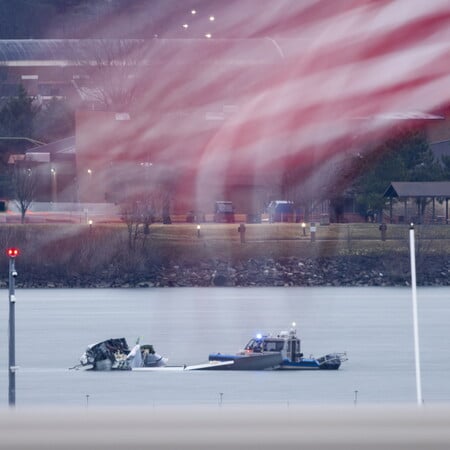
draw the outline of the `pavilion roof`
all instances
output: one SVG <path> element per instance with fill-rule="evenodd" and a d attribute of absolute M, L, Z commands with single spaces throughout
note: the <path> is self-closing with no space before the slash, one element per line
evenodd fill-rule
<path fill-rule="evenodd" d="M 383 197 L 404 197 L 408 198 L 415 197 L 446 197 L 450 198 L 450 181 L 441 181 L 437 182 L 392 182 L 386 190 Z"/>

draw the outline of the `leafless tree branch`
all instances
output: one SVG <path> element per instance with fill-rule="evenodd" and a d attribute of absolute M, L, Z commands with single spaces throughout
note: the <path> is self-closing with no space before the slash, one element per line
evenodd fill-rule
<path fill-rule="evenodd" d="M 81 95 L 89 101 L 100 104 L 105 110 L 128 111 L 136 96 L 142 65 L 145 59 L 144 40 L 117 40 L 101 39 L 94 41 L 87 41 L 84 45 L 81 52 L 82 56 L 78 62 L 84 79 L 77 81 L 77 87 Z"/>
<path fill-rule="evenodd" d="M 25 215 L 35 198 L 38 181 L 37 172 L 31 169 L 18 165 L 13 168 L 13 177 L 12 177 L 14 193 L 16 198 L 15 201 L 21 213 L 21 223 L 25 223 Z"/>

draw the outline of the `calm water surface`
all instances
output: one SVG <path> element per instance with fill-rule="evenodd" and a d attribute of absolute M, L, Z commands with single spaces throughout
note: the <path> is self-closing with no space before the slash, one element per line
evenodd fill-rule
<path fill-rule="evenodd" d="M 411 293 L 407 288 L 174 288 L 167 289 L 111 290 L 107 289 L 37 290 L 17 290 L 16 317 L 16 361 L 20 369 L 16 376 L 16 402 L 19 406 L 110 406 L 214 405 L 222 398 L 223 405 L 249 404 L 324 405 L 354 403 L 356 390 L 358 404 L 393 403 L 415 403 L 415 385 Z M 204 363 L 211 352 L 236 352 L 256 333 L 286 330 L 296 320 L 304 354 L 317 356 L 334 351 L 346 351 L 349 359 L 339 371 L 261 372 L 115 372 L 103 373 L 68 369 L 76 364 L 87 345 L 111 337 L 125 337 L 131 346 L 139 336 L 142 343 L 150 343 L 174 365 Z M 425 402 L 450 402 L 450 288 L 420 288 L 418 293 L 423 395 Z M 8 292 L 3 289 L 3 300 L 0 305 L 0 407 L 7 406 L 8 382 L 7 370 L 8 350 Z"/>

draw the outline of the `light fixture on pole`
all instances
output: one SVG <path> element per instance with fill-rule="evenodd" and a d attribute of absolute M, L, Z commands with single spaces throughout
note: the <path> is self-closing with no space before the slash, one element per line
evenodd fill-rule
<path fill-rule="evenodd" d="M 18 274 L 15 268 L 15 259 L 19 254 L 19 250 L 16 248 L 8 248 L 7 253 L 9 260 L 9 351 L 8 374 L 8 395 L 9 405 L 14 408 L 15 404 L 15 393 L 16 389 L 15 384 L 15 373 L 17 369 L 15 362 L 15 280 Z"/>
<path fill-rule="evenodd" d="M 51 178 L 52 192 L 51 194 L 52 202 L 56 203 L 57 199 L 57 187 L 56 170 L 53 166 L 51 169 Z"/>

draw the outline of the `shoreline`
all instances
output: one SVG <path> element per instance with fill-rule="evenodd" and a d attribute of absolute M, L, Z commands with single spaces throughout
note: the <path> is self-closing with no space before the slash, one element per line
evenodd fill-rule
<path fill-rule="evenodd" d="M 233 263 L 221 260 L 203 260 L 196 263 L 171 262 L 165 265 L 152 265 L 146 269 L 124 271 L 112 266 L 95 274 L 87 273 L 62 273 L 49 267 L 33 267 L 31 271 L 21 270 L 16 281 L 16 288 L 141 288 L 164 287 L 341 287 L 383 286 L 388 287 L 410 286 L 410 266 L 409 257 L 405 255 L 399 256 L 373 255 L 367 256 L 353 255 L 344 256 L 309 258 L 286 257 L 275 259 L 271 258 L 249 259 L 245 261 Z M 450 286 L 450 263 L 444 255 L 435 255 L 417 259 L 417 286 Z M 0 288 L 8 288 L 7 280 L 0 280 Z"/>

